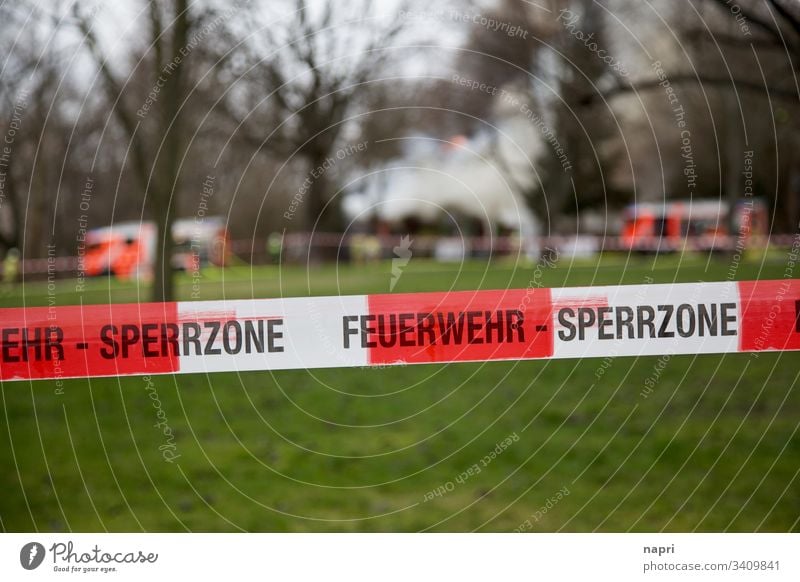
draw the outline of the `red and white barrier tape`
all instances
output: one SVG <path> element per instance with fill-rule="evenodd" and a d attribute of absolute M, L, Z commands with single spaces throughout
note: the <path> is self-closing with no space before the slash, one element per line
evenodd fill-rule
<path fill-rule="evenodd" d="M 800 350 L 800 280 L 788 279 L 780 281 L 765 281 L 482 291 L 193 302 L 0 309 L 0 379 L 8 380 L 155 374 L 350 367 L 449 362 Z"/>

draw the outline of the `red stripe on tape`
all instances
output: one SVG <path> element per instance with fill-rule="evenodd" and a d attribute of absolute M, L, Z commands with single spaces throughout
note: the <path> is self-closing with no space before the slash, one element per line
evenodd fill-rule
<path fill-rule="evenodd" d="M 0 379 L 33 379 L 168 373 L 179 371 L 179 357 L 171 338 L 177 319 L 177 303 L 150 304 L 126 304 L 3 309 L 0 366 Z"/>
<path fill-rule="evenodd" d="M 782 281 L 746 281 L 738 283 L 740 299 L 741 318 L 740 351 L 787 350 L 800 350 L 800 280 L 788 279 Z"/>
<path fill-rule="evenodd" d="M 549 289 L 377 295 L 368 296 L 369 319 L 365 320 L 370 364 L 419 363 L 545 358 L 553 355 L 552 314 L 551 294 Z"/>

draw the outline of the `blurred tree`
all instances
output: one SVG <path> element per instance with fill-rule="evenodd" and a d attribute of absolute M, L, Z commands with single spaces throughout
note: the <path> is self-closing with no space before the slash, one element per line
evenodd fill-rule
<path fill-rule="evenodd" d="M 142 101 L 148 105 L 142 116 L 144 104 L 137 109 L 132 103 L 132 96 L 126 91 L 127 81 L 113 70 L 99 42 L 90 18 L 82 14 L 78 2 L 74 6 L 74 15 L 92 57 L 101 74 L 106 99 L 130 143 L 131 167 L 138 184 L 144 194 L 146 206 L 157 226 L 157 238 L 155 268 L 152 295 L 154 301 L 171 301 L 174 297 L 173 269 L 171 262 L 173 243 L 171 227 L 177 212 L 178 193 L 180 189 L 180 166 L 187 147 L 184 123 L 184 102 L 187 97 L 186 72 L 192 51 L 189 44 L 191 29 L 199 27 L 201 17 L 189 11 L 188 0 L 173 0 L 162 2 L 151 0 L 148 5 L 150 27 L 148 45 L 153 50 L 149 77 L 152 84 L 150 91 L 157 91 L 157 98 Z M 141 128 L 142 118 L 153 118 L 158 130 L 150 133 Z"/>
<path fill-rule="evenodd" d="M 796 77 L 800 69 L 800 4 L 795 0 L 764 0 L 756 2 L 727 2 L 723 0 L 693 0 L 697 11 L 708 24 L 704 30 L 690 23 L 683 27 L 684 38 L 692 39 L 693 55 L 699 63 L 697 83 L 714 88 L 723 101 L 721 116 L 726 121 L 723 125 L 723 191 L 732 203 L 744 195 L 743 159 L 745 151 L 753 151 L 753 179 L 755 191 L 769 201 L 772 208 L 774 231 L 797 232 L 800 219 L 800 96 Z"/>
<path fill-rule="evenodd" d="M 18 35 L 19 29 L 32 14 L 33 9 L 4 3 L 0 7 L 0 49 L 4 56 L 3 73 L 0 77 L 0 107 L 3 113 L 0 119 L 0 195 L 0 245 L 4 251 L 10 248 L 17 248 L 22 251 L 26 251 L 24 237 L 26 210 L 30 207 L 38 220 L 44 204 L 38 199 L 32 201 L 25 195 L 41 193 L 38 188 L 32 188 L 33 174 L 29 154 L 34 153 L 37 137 L 36 128 L 42 129 L 41 107 L 32 108 L 32 100 L 41 105 L 43 95 L 48 94 L 56 77 L 51 59 L 43 58 L 32 43 L 20 42 Z M 44 232 L 36 232 L 35 243 L 24 256 L 37 256 L 44 251 Z M 43 228 L 45 222 L 34 220 L 34 231 Z"/>
<path fill-rule="evenodd" d="M 330 192 L 328 171 L 316 172 L 335 156 L 336 145 L 345 133 L 358 136 L 360 131 L 356 113 L 365 109 L 372 81 L 388 74 L 388 65 L 402 50 L 392 46 L 405 27 L 407 20 L 401 17 L 381 18 L 372 0 L 348 3 L 339 3 L 329 0 L 317 4 L 302 0 L 296 0 L 290 14 L 276 22 L 261 23 L 255 18 L 249 44 L 244 48 L 249 54 L 248 68 L 241 76 L 241 91 L 229 93 L 228 113 L 251 146 L 287 158 L 298 158 L 303 162 L 305 173 L 315 173 L 304 193 L 298 213 L 304 216 L 306 228 L 339 227 L 339 216 L 335 210 L 324 211 Z M 405 9 L 403 4 L 392 11 L 400 13 Z"/>
<path fill-rule="evenodd" d="M 542 177 L 540 192 L 537 180 L 526 181 L 529 191 L 522 192 L 539 215 L 556 220 L 565 214 L 572 215 L 579 209 L 595 206 L 623 197 L 625 193 L 610 192 L 607 178 L 617 160 L 619 148 L 612 115 L 605 104 L 581 99 L 588 93 L 595 93 L 614 78 L 615 71 L 587 46 L 606 47 L 604 11 L 592 0 L 550 0 L 547 10 L 509 0 L 501 0 L 483 16 L 503 25 L 490 27 L 477 23 L 472 25 L 466 44 L 467 50 L 457 64 L 458 69 L 493 87 L 523 89 L 528 95 L 527 103 L 535 110 L 535 118 L 530 115 L 528 122 L 536 124 L 549 153 L 539 161 L 537 170 Z M 472 90 L 472 110 L 483 116 L 488 116 L 497 97 Z M 519 114 L 527 113 L 520 107 Z"/>
<path fill-rule="evenodd" d="M 19 32 L 31 21 L 47 23 L 47 13 L 37 6 L 5 3 L 0 8 L 0 49 L 5 56 L 0 83 L 0 106 L 3 112 L 0 125 L 0 249 L 19 248 L 24 258 L 44 257 L 48 245 L 60 242 L 61 224 L 56 218 L 56 210 L 63 181 L 74 179 L 75 161 L 70 152 L 68 137 L 72 131 L 70 115 L 60 104 L 76 98 L 74 87 L 64 76 L 64 56 L 57 51 L 47 49 L 51 34 L 46 26 L 30 26 L 22 36 Z"/>
<path fill-rule="evenodd" d="M 681 44 L 670 54 L 664 73 L 672 87 L 679 91 L 691 124 L 696 161 L 704 166 L 699 172 L 704 186 L 696 194 L 726 198 L 732 203 L 744 196 L 743 172 L 745 151 L 754 151 L 753 173 L 756 190 L 771 202 L 775 231 L 797 231 L 800 215 L 800 139 L 800 93 L 796 82 L 800 63 L 800 4 L 794 0 L 753 0 L 734 2 L 727 0 L 692 0 L 676 10 L 674 20 Z M 662 79 L 651 74 L 631 80 L 618 78 L 617 83 L 598 92 L 585 92 L 581 99 L 584 104 L 645 91 L 662 91 Z M 680 175 L 676 172 L 667 176 L 668 181 Z"/>
<path fill-rule="evenodd" d="M 550 5 L 560 25 L 552 32 L 551 41 L 560 74 L 553 80 L 556 93 L 550 103 L 553 128 L 569 157 L 571 171 L 564 171 L 562 162 L 555 156 L 550 156 L 547 165 L 549 206 L 552 211 L 573 213 L 586 208 L 602 206 L 614 206 L 627 199 L 627 193 L 610 191 L 609 178 L 620 155 L 620 146 L 614 113 L 607 102 L 582 103 L 579 96 L 597 91 L 621 76 L 601 56 L 610 50 L 610 39 L 606 32 L 605 11 L 593 0 L 551 0 Z"/>

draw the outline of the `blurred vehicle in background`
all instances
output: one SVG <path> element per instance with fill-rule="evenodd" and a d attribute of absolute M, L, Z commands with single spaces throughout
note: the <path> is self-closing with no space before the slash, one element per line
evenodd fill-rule
<path fill-rule="evenodd" d="M 623 218 L 622 241 L 627 249 L 641 251 L 660 251 L 681 250 L 688 239 L 692 241 L 692 250 L 720 250 L 729 246 L 730 235 L 738 237 L 745 243 L 753 236 L 766 236 L 768 232 L 768 221 L 766 205 L 761 199 L 752 198 L 735 203 L 732 216 L 729 202 L 719 200 L 684 200 L 661 203 L 642 203 L 629 205 L 624 212 Z"/>
<path fill-rule="evenodd" d="M 156 231 L 155 225 L 150 222 L 136 222 L 132 221 L 90 230 L 86 235 L 86 252 L 83 260 L 86 276 L 94 276 L 113 275 L 121 279 L 147 277 L 152 269 L 154 258 Z"/>
<path fill-rule="evenodd" d="M 86 276 L 113 275 L 124 280 L 133 278 L 146 280 L 152 277 L 157 239 L 157 230 L 154 222 L 123 222 L 89 231 L 86 236 L 87 248 L 84 260 Z M 172 264 L 176 270 L 195 271 L 207 265 L 224 266 L 229 258 L 228 234 L 222 217 L 209 217 L 199 221 L 188 219 L 175 220 L 172 230 L 174 245 Z"/>
<path fill-rule="evenodd" d="M 172 230 L 175 245 L 173 251 L 172 264 L 177 270 L 195 271 L 202 267 L 210 265 L 222 267 L 229 263 L 231 255 L 231 247 L 224 217 L 204 217 L 201 222 L 194 219 L 179 219 L 174 222 Z"/>

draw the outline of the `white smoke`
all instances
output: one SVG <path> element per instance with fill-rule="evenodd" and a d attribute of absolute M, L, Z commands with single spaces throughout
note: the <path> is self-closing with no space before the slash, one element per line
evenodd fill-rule
<path fill-rule="evenodd" d="M 500 102 L 495 115 L 497 121 L 469 139 L 462 138 L 446 141 L 420 136 L 404 138 L 404 156 L 362 178 L 362 191 L 346 196 L 342 208 L 350 220 L 363 221 L 375 216 L 388 223 L 397 223 L 411 217 L 434 223 L 451 211 L 455 216 L 478 219 L 492 232 L 500 225 L 528 238 L 538 235 L 537 223 L 521 193 L 536 187 L 536 161 L 545 150 L 543 142 L 535 127 L 521 112 L 520 108 L 504 106 Z"/>

